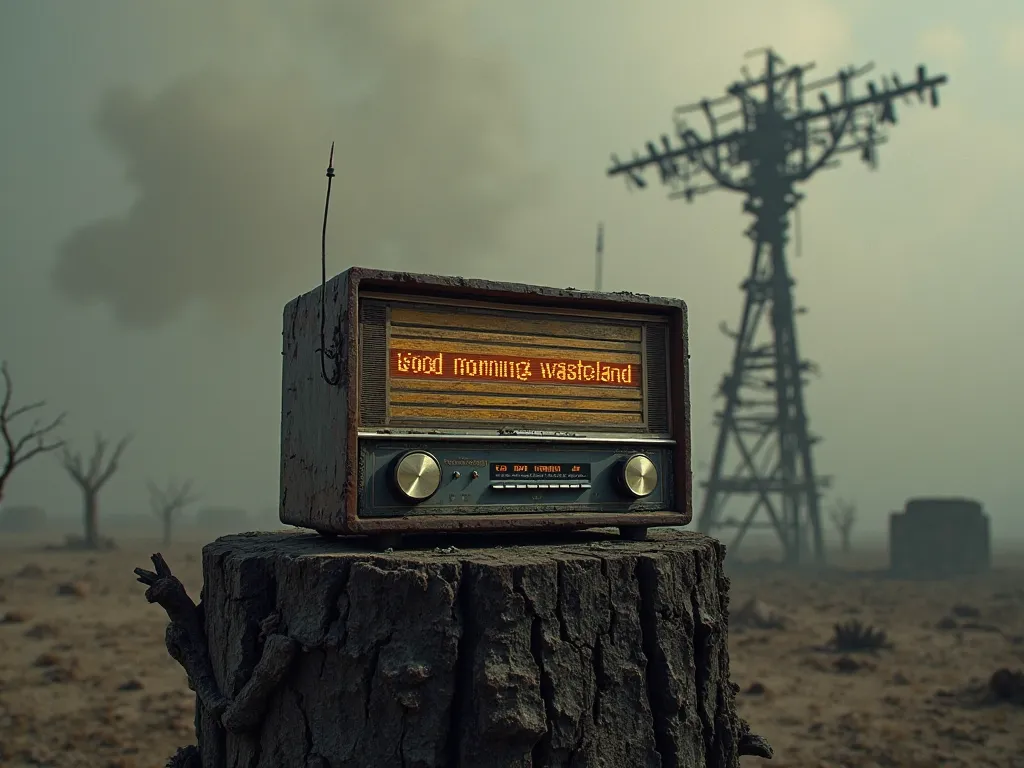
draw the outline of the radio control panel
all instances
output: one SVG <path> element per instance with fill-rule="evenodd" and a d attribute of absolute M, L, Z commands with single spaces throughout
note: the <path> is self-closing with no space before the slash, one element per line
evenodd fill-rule
<path fill-rule="evenodd" d="M 520 443 L 499 448 L 468 441 L 422 441 L 414 439 L 361 439 L 359 484 L 360 516 L 366 518 L 448 514 L 513 514 L 567 512 L 631 512 L 672 511 L 673 503 L 672 444 L 565 443 Z"/>

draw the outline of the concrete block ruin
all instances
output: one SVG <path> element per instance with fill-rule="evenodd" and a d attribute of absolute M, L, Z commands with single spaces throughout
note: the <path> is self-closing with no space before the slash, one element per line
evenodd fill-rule
<path fill-rule="evenodd" d="M 990 522 L 980 503 L 970 499 L 952 498 L 919 498 L 908 500 L 903 511 L 891 513 L 889 539 L 890 569 L 893 575 L 906 578 L 942 578 L 987 572 L 991 565 Z"/>

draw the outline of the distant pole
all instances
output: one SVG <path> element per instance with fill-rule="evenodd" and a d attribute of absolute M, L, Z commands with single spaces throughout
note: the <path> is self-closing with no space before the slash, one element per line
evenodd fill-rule
<path fill-rule="evenodd" d="M 603 222 L 598 224 L 595 260 L 595 291 L 601 291 L 603 283 L 603 262 L 604 240 L 604 227 Z"/>

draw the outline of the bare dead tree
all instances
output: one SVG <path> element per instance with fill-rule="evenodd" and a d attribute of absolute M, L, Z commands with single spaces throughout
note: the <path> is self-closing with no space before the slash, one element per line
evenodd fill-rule
<path fill-rule="evenodd" d="M 832 506 L 829 513 L 832 521 L 840 535 L 841 541 L 841 551 L 845 554 L 851 552 L 851 538 L 852 530 L 856 520 L 856 505 L 850 501 L 839 499 Z"/>
<path fill-rule="evenodd" d="M 61 426 L 66 414 L 62 413 L 48 423 L 37 419 L 33 420 L 30 427 L 19 437 L 15 437 L 12 424 L 16 419 L 38 411 L 46 406 L 45 401 L 38 401 L 21 406 L 13 407 L 13 385 L 6 361 L 0 363 L 3 384 L 3 396 L 0 402 L 0 431 L 6 450 L 6 457 L 0 469 L 0 501 L 2 501 L 5 486 L 15 469 L 37 455 L 59 449 L 64 446 L 64 441 L 52 437 L 53 433 Z"/>
<path fill-rule="evenodd" d="M 150 502 L 153 512 L 160 518 L 163 528 L 163 546 L 170 546 L 172 538 L 172 530 L 175 519 L 184 508 L 196 502 L 199 498 L 192 494 L 192 481 L 181 483 L 171 480 L 163 490 L 150 480 L 147 484 L 150 496 Z"/>
<path fill-rule="evenodd" d="M 84 531 L 85 535 L 84 544 L 86 548 L 95 549 L 99 547 L 98 524 L 99 509 L 98 504 L 98 493 L 116 472 L 123 452 L 131 440 L 131 436 L 125 436 L 118 442 L 113 451 L 108 455 L 107 451 L 109 443 L 97 433 L 91 458 L 86 462 L 82 453 L 72 453 L 67 447 L 63 447 L 62 462 L 63 466 L 82 491 L 83 499 Z"/>

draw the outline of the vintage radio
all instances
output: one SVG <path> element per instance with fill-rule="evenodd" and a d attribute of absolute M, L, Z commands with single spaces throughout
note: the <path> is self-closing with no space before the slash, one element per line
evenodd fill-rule
<path fill-rule="evenodd" d="M 281 522 L 314 529 L 325 535 L 369 534 L 382 546 L 396 546 L 401 534 L 417 532 L 577 529 L 614 526 L 627 538 L 643 538 L 649 526 L 685 526 L 692 518 L 686 307 L 682 301 L 627 294 L 596 293 L 352 268 L 286 305 L 284 313 L 281 496 Z"/>

